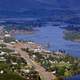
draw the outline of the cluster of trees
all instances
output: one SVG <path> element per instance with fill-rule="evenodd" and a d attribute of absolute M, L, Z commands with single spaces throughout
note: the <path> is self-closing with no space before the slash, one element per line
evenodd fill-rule
<path fill-rule="evenodd" d="M 70 31 L 72 32 L 68 31 L 66 32 L 65 33 L 64 39 L 65 37 L 65 39 L 75 41 L 76 40 L 80 40 L 80 32 L 76 32 L 72 31 L 74 32 Z"/>
<path fill-rule="evenodd" d="M 75 75 L 80 73 L 80 63 L 79 65 L 80 59 L 73 57 L 68 54 L 64 54 L 63 56 L 55 55 L 56 54 L 50 55 L 48 53 L 48 57 L 47 58 L 47 53 L 38 53 L 40 52 L 34 53 L 33 51 L 29 51 L 29 49 L 25 49 L 26 52 L 28 52 L 30 57 L 34 55 L 36 56 L 34 60 L 41 64 L 47 71 L 52 71 L 50 72 L 55 71 L 56 71 L 56 75 L 60 76 L 64 76 L 67 77 Z M 50 61 L 54 62 L 56 63 L 51 63 Z"/>

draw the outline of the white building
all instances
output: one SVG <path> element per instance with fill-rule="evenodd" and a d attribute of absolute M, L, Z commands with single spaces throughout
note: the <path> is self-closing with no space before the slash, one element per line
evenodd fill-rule
<path fill-rule="evenodd" d="M 5 55 L 6 53 L 5 52 L 1 52 L 0 55 L 1 56 Z"/>
<path fill-rule="evenodd" d="M 11 35 L 9 34 L 5 34 L 5 37 L 11 37 Z"/>

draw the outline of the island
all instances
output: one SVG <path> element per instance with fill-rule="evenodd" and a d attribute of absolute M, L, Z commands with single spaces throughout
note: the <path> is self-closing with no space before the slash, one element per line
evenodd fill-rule
<path fill-rule="evenodd" d="M 64 31 L 64 39 L 73 41 L 80 42 L 80 26 L 78 25 L 73 25 L 75 24 L 71 25 L 66 26 L 68 27 L 63 27 Z"/>

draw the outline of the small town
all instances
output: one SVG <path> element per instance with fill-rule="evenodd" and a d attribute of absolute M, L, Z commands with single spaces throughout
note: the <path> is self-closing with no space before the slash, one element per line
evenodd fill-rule
<path fill-rule="evenodd" d="M 4 30 L 3 27 L 0 27 L 0 80 L 9 80 L 7 79 L 14 80 L 64 80 L 64 78 L 70 77 L 75 75 L 80 74 L 80 59 L 76 58 L 73 57 L 67 54 L 64 53 L 66 52 L 61 50 L 57 51 L 53 51 L 53 52 L 46 49 L 46 48 L 39 44 L 35 43 L 31 41 L 20 41 L 13 38 L 10 33 L 7 32 L 9 31 Z"/>

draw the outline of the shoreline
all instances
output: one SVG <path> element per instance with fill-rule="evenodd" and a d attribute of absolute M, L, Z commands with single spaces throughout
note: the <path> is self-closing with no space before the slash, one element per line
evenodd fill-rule
<path fill-rule="evenodd" d="M 21 36 L 21 34 L 26 35 L 34 34 L 36 32 L 34 31 L 22 30 L 13 30 L 9 32 L 9 34 L 14 35 L 20 34 Z"/>
<path fill-rule="evenodd" d="M 74 42 L 76 42 L 80 43 L 80 38 L 79 40 L 77 36 L 80 35 L 72 31 L 65 30 L 63 33 L 65 35 L 62 37 L 66 40 Z"/>
<path fill-rule="evenodd" d="M 65 53 L 61 52 L 58 51 L 57 53 L 55 50 L 54 54 L 57 55 L 62 56 L 66 56 Z M 74 77 L 80 75 L 80 74 L 75 74 L 77 75 L 73 75 L 70 77 L 66 77 L 62 76 L 63 79 L 65 80 L 65 78 L 69 79 Z M 28 42 L 27 43 L 36 45 L 37 47 L 37 45 L 42 47 L 41 48 L 43 47 L 39 44 L 32 42 Z M 32 49 L 32 50 L 36 50 L 34 49 Z M 47 54 L 45 51 L 44 52 Z M 48 52 L 51 53 L 53 52 Z M 35 53 L 36 53 L 36 52 L 35 51 Z M 50 55 L 50 54 L 49 53 L 49 55 Z M 53 54 L 52 53 L 52 55 L 53 55 Z M 60 77 L 61 77 L 61 76 L 60 75 Z M 30 49 L 30 50 L 31 50 L 31 49 Z"/>

